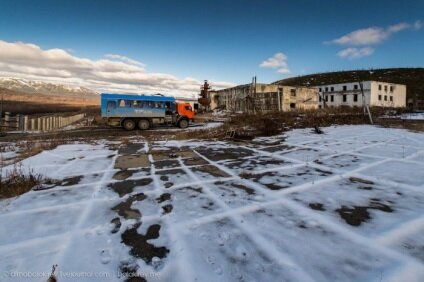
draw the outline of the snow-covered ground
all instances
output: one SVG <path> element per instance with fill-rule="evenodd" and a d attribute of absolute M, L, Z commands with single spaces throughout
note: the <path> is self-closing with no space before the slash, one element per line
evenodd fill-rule
<path fill-rule="evenodd" d="M 337 126 L 323 129 L 326 134 L 316 135 L 309 129 L 291 131 L 284 135 L 257 139 L 249 143 L 234 143 L 223 141 L 171 141 L 150 143 L 139 140 L 132 144 L 120 144 L 100 140 L 97 145 L 81 144 L 63 145 L 22 161 L 24 166 L 53 179 L 62 180 L 61 184 L 49 189 L 29 192 L 19 197 L 0 201 L 0 281 L 43 281 L 56 263 L 59 281 L 122 281 L 129 273 L 142 275 L 149 281 L 424 281 L 424 134 L 370 126 Z"/>
<path fill-rule="evenodd" d="M 401 119 L 408 120 L 424 120 L 424 113 L 408 113 L 410 114 L 405 114 L 401 115 Z"/>

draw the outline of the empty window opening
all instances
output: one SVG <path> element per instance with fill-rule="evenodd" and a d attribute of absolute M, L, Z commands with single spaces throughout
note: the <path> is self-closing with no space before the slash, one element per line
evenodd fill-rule
<path fill-rule="evenodd" d="M 126 107 L 126 101 L 124 100 L 119 100 L 119 107 Z"/>
<path fill-rule="evenodd" d="M 107 105 L 107 109 L 115 109 L 116 107 L 116 102 L 114 101 L 108 101 Z"/>
<path fill-rule="evenodd" d="M 353 99 L 354 102 L 357 102 L 358 100 L 358 94 L 354 94 Z"/>

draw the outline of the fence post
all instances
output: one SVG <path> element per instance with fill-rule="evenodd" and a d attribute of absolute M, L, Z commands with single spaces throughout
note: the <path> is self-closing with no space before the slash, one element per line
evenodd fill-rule
<path fill-rule="evenodd" d="M 8 128 L 10 125 L 10 112 L 5 112 L 4 125 L 6 128 L 7 131 L 8 129 Z"/>
<path fill-rule="evenodd" d="M 35 121 L 37 121 L 33 118 L 29 121 L 31 122 L 30 129 L 31 131 L 35 131 Z"/>
<path fill-rule="evenodd" d="M 26 131 L 28 131 L 29 127 L 29 124 L 28 117 L 26 114 L 24 117 L 23 123 L 24 122 L 23 130 Z"/>

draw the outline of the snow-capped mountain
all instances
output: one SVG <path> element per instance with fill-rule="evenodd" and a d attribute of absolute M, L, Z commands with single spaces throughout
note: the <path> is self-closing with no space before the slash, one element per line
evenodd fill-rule
<path fill-rule="evenodd" d="M 77 87 L 64 84 L 39 81 L 29 80 L 18 78 L 0 78 L 0 88 L 4 88 L 15 91 L 29 93 L 51 94 L 58 95 L 76 94 L 85 95 L 92 95 L 99 93 L 89 88 L 81 87 Z"/>

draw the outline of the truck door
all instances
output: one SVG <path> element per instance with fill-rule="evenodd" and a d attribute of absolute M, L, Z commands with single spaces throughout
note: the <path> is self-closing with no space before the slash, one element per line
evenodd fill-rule
<path fill-rule="evenodd" d="M 116 108 L 116 101 L 109 101 L 108 100 L 107 105 L 106 117 L 110 117 L 113 116 L 114 112 L 114 111 Z"/>

